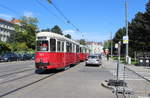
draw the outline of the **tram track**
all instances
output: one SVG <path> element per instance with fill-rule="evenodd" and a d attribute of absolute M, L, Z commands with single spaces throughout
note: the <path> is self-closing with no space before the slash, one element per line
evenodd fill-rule
<path fill-rule="evenodd" d="M 0 74 L 3 73 L 11 72 L 23 69 L 30 68 L 27 66 L 18 68 L 12 69 L 10 69 L 2 71 L 0 71 Z"/>
<path fill-rule="evenodd" d="M 4 94 L 0 94 L 0 98 L 8 95 L 18 91 L 25 88 L 37 83 L 50 77 L 56 74 L 57 73 L 52 73 L 49 75 L 43 76 L 40 78 L 36 80 L 30 82 L 26 84 L 13 89 L 3 93 Z M 20 79 L 23 79 L 32 75 L 34 74 L 29 74 L 31 75 L 27 75 L 19 78 L 16 80 Z M 15 80 L 14 79 L 14 81 L 15 81 Z M 8 82 L 7 81 L 7 83 L 8 83 Z"/>
<path fill-rule="evenodd" d="M 32 74 L 28 74 L 21 77 L 16 78 L 9 80 L 1 82 L 0 81 L 0 85 L 11 82 L 19 80 L 30 76 L 36 74 L 34 73 L 30 73 Z"/>
<path fill-rule="evenodd" d="M 5 74 L 1 75 L 0 74 L 0 78 L 5 77 L 16 74 L 29 71 L 34 70 L 36 69 L 34 68 L 29 68 L 31 69 L 20 70 L 22 71 L 17 71 Z"/>

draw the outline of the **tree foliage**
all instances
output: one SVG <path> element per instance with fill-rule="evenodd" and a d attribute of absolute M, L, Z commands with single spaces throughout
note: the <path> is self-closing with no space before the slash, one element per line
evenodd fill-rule
<path fill-rule="evenodd" d="M 50 32 L 52 30 L 49 28 L 45 29 L 42 29 L 41 32 Z"/>
<path fill-rule="evenodd" d="M 51 32 L 57 33 L 58 34 L 63 35 L 61 28 L 59 26 L 55 25 L 51 30 Z"/>
<path fill-rule="evenodd" d="M 86 45 L 86 41 L 84 39 L 80 39 L 79 42 L 81 45 Z"/>
<path fill-rule="evenodd" d="M 10 51 L 11 51 L 11 46 L 7 43 L 0 41 L 0 54 Z"/>
<path fill-rule="evenodd" d="M 13 48 L 14 51 L 17 51 L 18 50 L 17 47 L 21 49 L 25 50 L 24 49 L 19 47 L 23 47 L 23 45 L 25 49 L 27 48 L 33 49 L 34 51 L 35 47 L 35 38 L 36 38 L 35 36 L 38 29 L 37 24 L 38 20 L 36 18 L 23 16 L 20 18 L 20 25 L 16 25 L 15 27 L 15 31 L 17 32 L 12 33 L 10 39 L 9 38 L 9 43 L 11 43 L 12 47 L 16 47 L 17 48 Z M 18 44 L 19 43 L 21 44 Z"/>
<path fill-rule="evenodd" d="M 147 4 L 146 5 L 146 11 L 142 13 L 143 12 L 138 12 L 129 24 L 129 55 L 132 56 L 133 56 L 134 52 L 137 51 L 141 52 L 142 51 L 150 51 L 150 41 L 149 43 L 150 39 L 150 0 L 149 0 Z M 113 39 L 114 43 L 116 43 L 120 41 L 122 41 L 122 39 L 125 34 L 125 27 L 121 28 L 116 32 L 116 33 Z M 121 49 L 124 51 L 125 51 L 125 46 L 126 45 L 122 45 L 124 48 Z"/>
<path fill-rule="evenodd" d="M 70 34 L 67 34 L 64 36 L 68 38 L 71 39 L 71 35 Z"/>
<path fill-rule="evenodd" d="M 111 44 L 110 40 L 106 40 L 108 41 L 104 41 L 103 49 L 110 49 L 110 42 Z"/>

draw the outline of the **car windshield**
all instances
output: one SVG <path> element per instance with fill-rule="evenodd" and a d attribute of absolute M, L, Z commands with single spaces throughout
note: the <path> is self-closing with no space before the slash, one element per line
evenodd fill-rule
<path fill-rule="evenodd" d="M 97 56 L 90 56 L 87 58 L 92 59 L 97 59 Z"/>
<path fill-rule="evenodd" d="M 48 41 L 46 40 L 40 40 L 42 41 L 37 41 L 37 51 L 48 51 Z"/>

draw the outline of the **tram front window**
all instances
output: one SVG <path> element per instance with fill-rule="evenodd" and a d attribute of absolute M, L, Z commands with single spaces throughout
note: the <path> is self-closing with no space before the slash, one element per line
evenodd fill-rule
<path fill-rule="evenodd" d="M 37 51 L 48 51 L 48 41 L 44 40 L 40 41 L 37 41 Z"/>

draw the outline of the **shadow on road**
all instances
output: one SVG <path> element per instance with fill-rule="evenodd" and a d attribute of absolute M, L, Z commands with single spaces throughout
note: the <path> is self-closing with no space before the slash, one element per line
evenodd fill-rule
<path fill-rule="evenodd" d="M 86 67 L 100 67 L 102 65 L 98 66 L 100 65 L 86 65 Z"/>
<path fill-rule="evenodd" d="M 52 69 L 48 70 L 38 69 L 34 71 L 36 72 L 34 73 L 42 75 L 54 73 L 60 72 L 60 70 Z"/>

